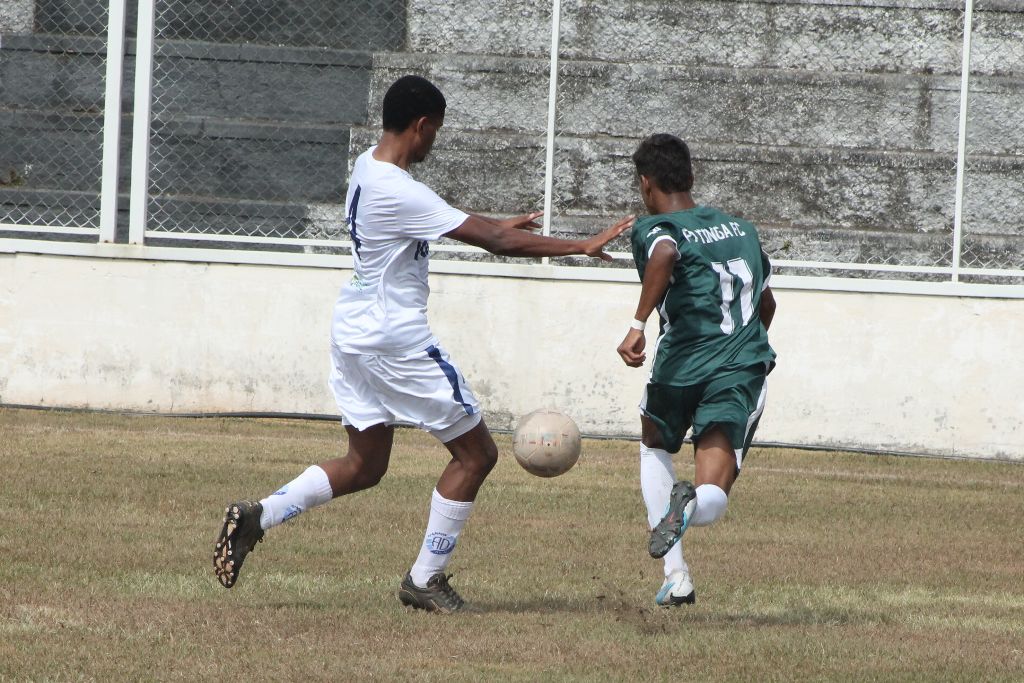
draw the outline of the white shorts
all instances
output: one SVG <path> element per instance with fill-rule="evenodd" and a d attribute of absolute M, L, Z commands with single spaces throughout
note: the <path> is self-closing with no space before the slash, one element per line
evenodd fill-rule
<path fill-rule="evenodd" d="M 460 372 L 451 364 L 448 354 L 437 345 L 429 345 L 424 349 L 405 356 L 383 356 L 347 353 L 332 345 L 332 367 L 328 382 L 344 421 L 361 431 L 377 424 L 406 424 L 419 427 L 431 433 L 444 443 L 464 434 L 481 422 L 481 414 L 479 403 Z"/>

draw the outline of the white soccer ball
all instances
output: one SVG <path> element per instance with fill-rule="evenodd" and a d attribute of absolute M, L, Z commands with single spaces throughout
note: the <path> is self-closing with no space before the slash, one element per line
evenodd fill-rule
<path fill-rule="evenodd" d="M 521 466 L 532 474 L 542 477 L 553 477 L 564 473 L 573 467 L 579 458 L 581 447 L 581 439 L 579 429 L 573 420 L 560 412 L 549 410 L 537 410 L 523 417 L 516 427 L 513 437 L 513 454 Z"/>

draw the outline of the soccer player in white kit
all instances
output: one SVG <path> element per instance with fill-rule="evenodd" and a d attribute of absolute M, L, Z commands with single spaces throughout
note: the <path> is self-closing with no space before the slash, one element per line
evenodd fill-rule
<path fill-rule="evenodd" d="M 465 606 L 445 572 L 460 533 L 472 509 L 479 488 L 497 460 L 498 450 L 483 420 L 479 402 L 427 324 L 429 244 L 445 236 L 501 255 L 526 257 L 584 255 L 610 260 L 603 246 L 633 225 L 632 215 L 586 240 L 565 240 L 533 234 L 537 212 L 501 221 L 456 210 L 408 173 L 410 165 L 425 160 L 444 119 L 446 104 L 442 93 L 425 78 L 404 75 L 391 86 L 383 99 L 383 133 L 378 144 L 360 155 L 355 162 L 346 199 L 347 220 L 353 246 L 354 276 L 341 290 L 333 314 L 330 383 L 348 435 L 348 454 L 305 469 L 299 476 L 259 502 L 241 501 L 229 504 L 215 548 L 214 567 L 220 583 L 229 589 L 236 582 L 244 559 L 268 529 L 333 498 L 375 486 L 387 471 L 396 423 L 411 424 L 431 432 L 452 454 L 432 493 L 427 528 L 416 560 L 398 588 L 398 597 L 403 605 L 444 613 L 457 612 Z"/>

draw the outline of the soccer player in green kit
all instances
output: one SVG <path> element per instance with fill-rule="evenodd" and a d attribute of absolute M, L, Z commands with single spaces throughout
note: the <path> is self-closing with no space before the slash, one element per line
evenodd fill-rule
<path fill-rule="evenodd" d="M 617 351 L 628 366 L 641 367 L 646 358 L 645 321 L 656 307 L 660 317 L 659 334 L 652 348 L 653 364 L 641 404 L 640 472 L 642 493 L 652 531 L 648 550 L 653 558 L 664 558 L 665 581 L 656 596 L 656 603 L 667 607 L 695 602 L 695 591 L 683 553 L 681 538 L 688 526 L 708 526 L 724 516 L 731 487 L 735 481 L 765 405 L 766 377 L 774 365 L 774 354 L 766 334 L 776 308 L 769 285 L 770 265 L 753 224 L 714 208 L 698 205 L 692 200 L 693 173 L 688 145 L 671 134 L 655 134 L 642 141 L 633 156 L 643 200 L 651 215 L 636 221 L 632 231 L 632 251 L 643 284 L 633 323 Z M 676 481 L 671 456 L 680 450 L 685 434 L 692 427 L 696 482 Z"/>

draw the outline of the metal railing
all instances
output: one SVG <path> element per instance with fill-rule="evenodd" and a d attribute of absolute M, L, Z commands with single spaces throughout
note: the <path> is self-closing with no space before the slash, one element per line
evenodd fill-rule
<path fill-rule="evenodd" d="M 1008 0 L 966 0 L 959 10 L 937 2 L 837 6 L 833 3 L 715 0 L 595 3 L 516 0 L 454 4 L 434 0 L 342 2 L 270 2 L 251 7 L 204 0 L 141 0 L 132 22 L 126 0 L 111 0 L 103 18 L 83 3 L 38 0 L 33 33 L 0 36 L 0 68 L 35 70 L 52 79 L 44 97 L 29 87 L 1 89 L 13 143 L 0 161 L 0 248 L 204 260 L 346 266 L 349 246 L 342 207 L 350 163 L 376 139 L 380 98 L 395 75 L 423 72 L 449 95 L 448 120 L 422 178 L 460 208 L 502 215 L 544 206 L 546 234 L 574 235 L 640 209 L 629 156 L 641 137 L 664 129 L 689 140 L 695 156 L 698 200 L 738 213 L 758 224 L 776 269 L 792 287 L 1024 297 L 1024 10 Z M 518 276 L 623 280 L 635 279 L 624 239 L 610 268 L 567 259 L 510 263 L 458 244 L 438 244 L 433 266 L 441 271 Z M 69 89 L 62 68 L 88 75 L 93 88 Z M 121 131 L 123 93 L 130 100 L 131 130 Z M 53 139 L 46 145 L 30 131 L 29 120 Z M 132 92 L 122 93 L 124 73 L 135 72 Z"/>
<path fill-rule="evenodd" d="M 8 235 L 86 240 L 114 240 L 117 199 L 117 172 L 121 111 L 120 89 L 124 62 L 125 20 L 124 3 L 114 3 L 109 8 L 92 3 L 71 3 L 61 8 L 50 2 L 26 9 L 25 16 L 35 16 L 33 30 L 0 36 L 0 67 L 4 72 L 0 89 L 0 114 L 5 124 L 0 127 L 0 229 Z"/>

